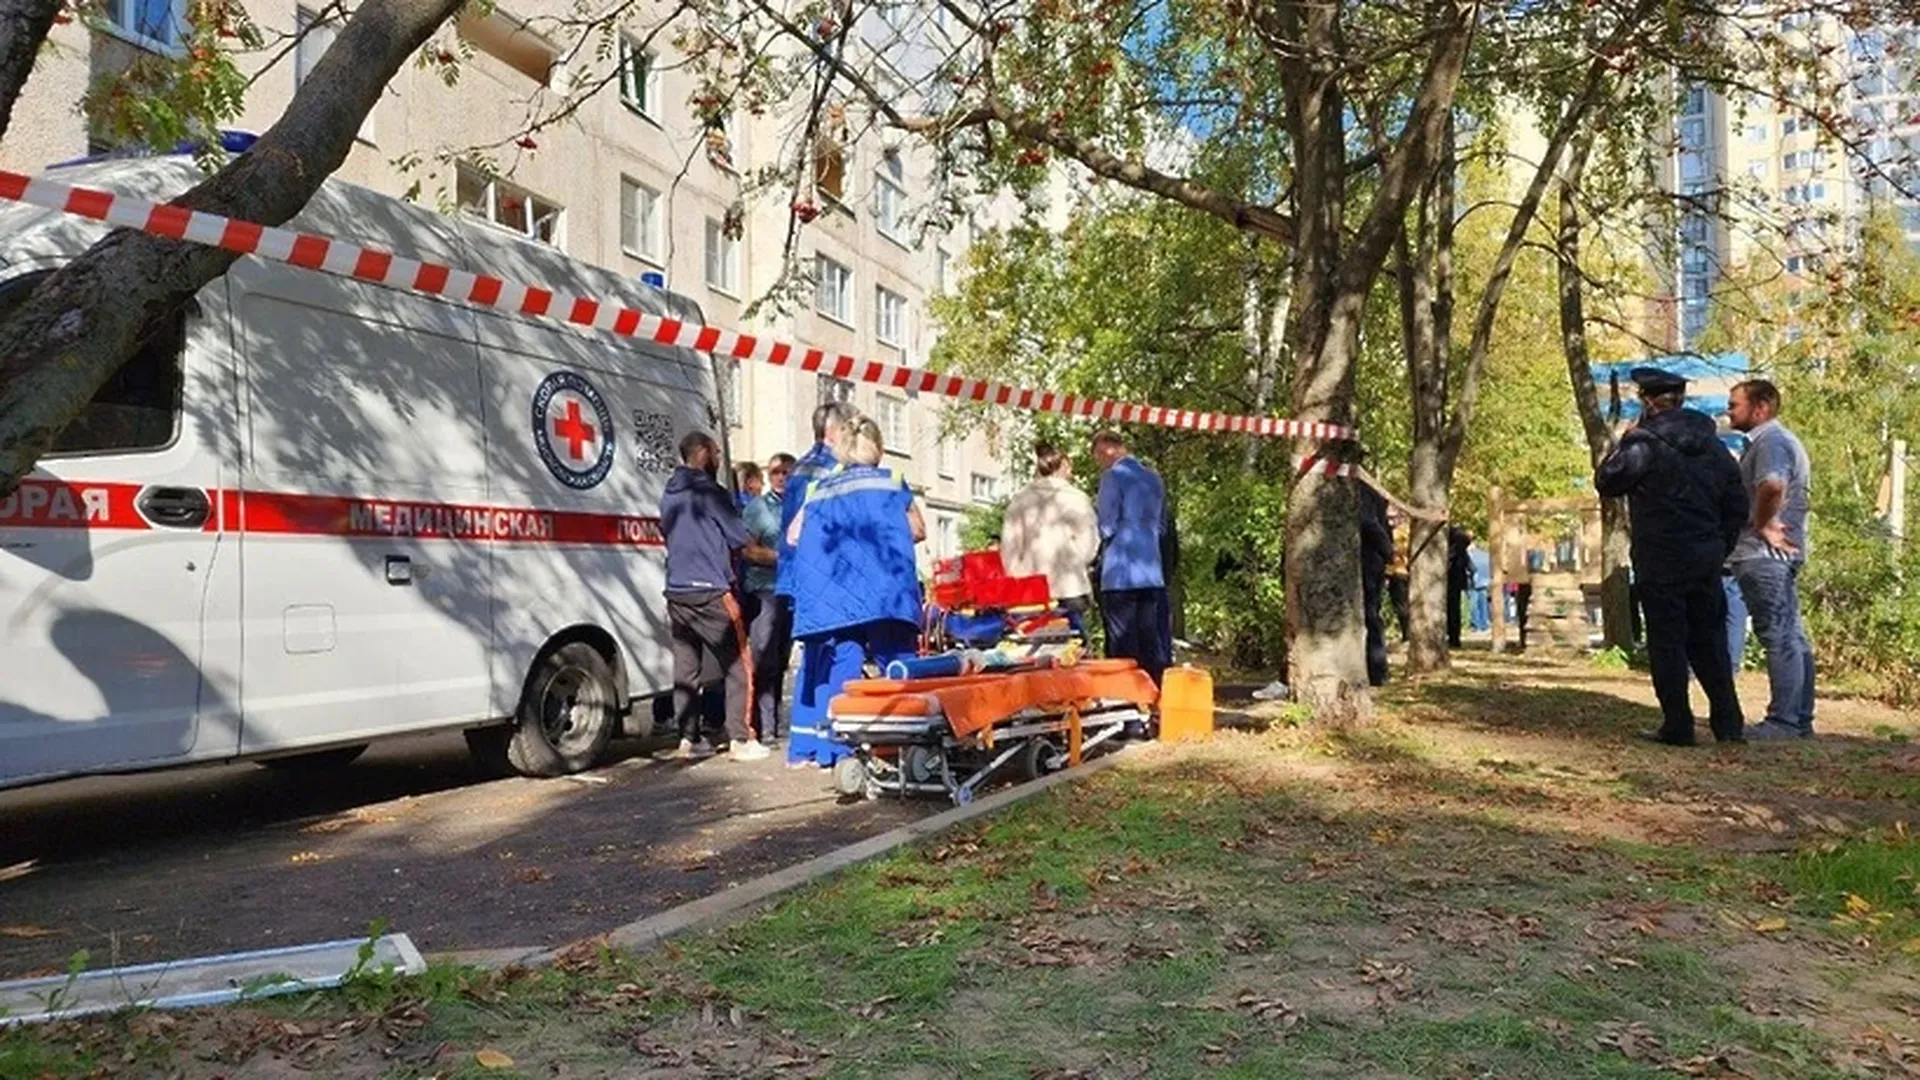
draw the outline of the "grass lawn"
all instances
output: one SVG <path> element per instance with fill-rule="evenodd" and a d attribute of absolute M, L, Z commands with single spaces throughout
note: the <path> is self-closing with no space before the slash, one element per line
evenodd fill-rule
<path fill-rule="evenodd" d="M 1920 834 L 1920 722 L 1863 702 L 1826 703 L 1818 742 L 1674 751 L 1633 740 L 1656 719 L 1642 676 L 1579 665 L 1479 658 L 1446 679 L 1391 689 L 1377 723 L 1346 731 L 1290 726 L 1277 705 L 1232 715 L 1242 727 L 1201 746 L 1140 748 L 1121 766 L 797 895 L 760 918 L 638 957 L 583 943 L 556 969 L 497 973 L 442 967 L 415 981 L 364 980 L 344 992 L 191 1013 L 152 1013 L 0 1033 L 0 1076 L 371 1077 L 1539 1077 L 1920 1077 Z M 1753 712 L 1765 693 L 1756 679 L 1742 685 Z"/>

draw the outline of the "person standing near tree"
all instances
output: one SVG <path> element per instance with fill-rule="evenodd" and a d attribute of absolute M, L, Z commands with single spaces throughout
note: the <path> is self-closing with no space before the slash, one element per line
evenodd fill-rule
<path fill-rule="evenodd" d="M 1696 726 L 1689 694 L 1689 667 L 1710 701 L 1709 725 L 1718 742 L 1742 741 L 1744 722 L 1727 656 L 1725 599 L 1720 569 L 1733 549 L 1747 515 L 1747 497 L 1737 468 L 1721 446 L 1712 420 L 1698 411 L 1683 408 L 1685 380 L 1658 368 L 1638 367 L 1629 374 L 1640 389 L 1642 415 L 1595 470 L 1595 489 L 1602 498 L 1628 498 L 1631 533 L 1631 557 L 1643 604 L 1652 681 L 1664 717 L 1660 729 L 1643 737 L 1668 745 L 1693 746 Z"/>
<path fill-rule="evenodd" d="M 1463 602 L 1470 589 L 1473 575 L 1469 551 L 1473 535 L 1466 529 L 1451 525 L 1448 530 L 1447 615 L 1447 638 L 1450 649 L 1459 649 L 1462 645 Z"/>
<path fill-rule="evenodd" d="M 1129 453 L 1124 439 L 1116 432 L 1104 429 L 1093 438 L 1093 454 L 1102 472 L 1096 504 L 1101 543 L 1099 582 L 1108 657 L 1132 659 L 1159 684 L 1169 661 L 1162 653 L 1160 627 L 1166 585 L 1160 545 L 1165 521 L 1165 487 L 1157 474 Z"/>
<path fill-rule="evenodd" d="M 1814 655 L 1803 628 L 1797 596 L 1797 579 L 1806 557 L 1810 461 L 1802 442 L 1778 420 L 1781 401 L 1777 386 L 1763 378 L 1741 382 L 1730 390 L 1728 416 L 1732 426 L 1750 439 L 1737 469 L 1751 501 L 1751 513 L 1730 561 L 1757 633 L 1765 648 L 1771 694 L 1765 720 L 1748 733 L 1754 739 L 1809 738 L 1814 734 Z"/>
<path fill-rule="evenodd" d="M 1035 478 L 1010 500 L 1003 518 L 1000 552 L 1006 573 L 1013 577 L 1045 575 L 1050 591 L 1054 603 L 1083 621 L 1092 615 L 1092 587 L 1088 569 L 1099 553 L 1098 519 L 1091 499 L 1072 483 L 1071 462 L 1065 454 L 1046 440 L 1035 443 Z"/>
<path fill-rule="evenodd" d="M 1389 665 L 1384 622 L 1381 609 L 1389 565 L 1394 555 L 1394 544 L 1386 499 L 1370 483 L 1357 484 L 1360 509 L 1361 567 L 1367 668 L 1369 684 L 1376 687 L 1385 685 L 1388 679 Z"/>

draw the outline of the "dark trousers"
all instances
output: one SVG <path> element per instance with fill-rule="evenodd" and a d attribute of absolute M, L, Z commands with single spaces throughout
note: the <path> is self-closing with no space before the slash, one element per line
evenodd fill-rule
<path fill-rule="evenodd" d="M 1462 604 L 1467 588 L 1465 581 L 1449 580 L 1447 587 L 1447 638 L 1450 648 L 1459 649 L 1462 644 Z"/>
<path fill-rule="evenodd" d="M 1106 655 L 1111 658 L 1133 659 L 1159 685 L 1169 660 L 1162 652 L 1160 619 L 1166 603 L 1164 587 L 1139 589 L 1106 590 L 1101 593 L 1101 605 L 1106 637 Z"/>
<path fill-rule="evenodd" d="M 1384 571 L 1374 572 L 1363 568 L 1363 612 L 1366 636 L 1366 656 L 1369 684 L 1375 686 L 1385 685 L 1388 678 L 1388 655 L 1384 622 L 1381 606 L 1385 585 Z"/>
<path fill-rule="evenodd" d="M 1081 634 L 1085 635 L 1089 632 L 1091 624 L 1090 620 L 1093 612 L 1093 602 L 1090 596 L 1081 595 L 1077 596 L 1055 598 L 1055 606 L 1066 612 Z"/>
<path fill-rule="evenodd" d="M 675 724 L 682 739 L 696 739 L 700 725 L 702 660 L 710 657 L 722 675 L 725 687 L 725 730 L 730 741 L 751 740 L 755 737 L 751 714 L 753 690 L 753 667 L 747 626 L 740 605 L 728 591 L 668 596 L 668 603 L 674 683 L 673 698 Z"/>
<path fill-rule="evenodd" d="M 1527 648 L 1527 622 L 1532 590 L 1531 582 L 1515 585 L 1515 607 L 1517 639 L 1519 648 L 1523 651 Z"/>
<path fill-rule="evenodd" d="M 791 653 L 792 604 L 790 599 L 781 598 L 770 591 L 747 594 L 743 605 L 749 626 L 754 692 L 754 713 L 758 732 L 764 740 L 777 738 L 782 729 L 779 716 L 785 674 Z"/>
<path fill-rule="evenodd" d="M 1717 740 L 1741 738 L 1744 723 L 1726 650 L 1726 596 L 1717 572 L 1692 581 L 1648 583 L 1641 593 L 1652 682 L 1664 717 L 1660 733 L 1666 739 L 1682 741 L 1693 739 L 1695 723 L 1689 693 L 1689 669 L 1699 681 L 1710 702 L 1710 725 Z"/>

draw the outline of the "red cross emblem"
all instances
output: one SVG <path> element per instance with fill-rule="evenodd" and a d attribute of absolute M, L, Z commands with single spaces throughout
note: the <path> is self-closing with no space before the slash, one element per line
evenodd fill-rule
<path fill-rule="evenodd" d="M 554 435 L 566 442 L 569 457 L 574 460 L 580 460 L 585 456 L 584 447 L 594 441 L 596 436 L 595 428 L 582 417 L 579 401 L 568 400 L 565 415 L 555 420 L 553 426 Z"/>

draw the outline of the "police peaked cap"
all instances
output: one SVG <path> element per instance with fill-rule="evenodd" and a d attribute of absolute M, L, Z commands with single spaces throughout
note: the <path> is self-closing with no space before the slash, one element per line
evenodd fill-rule
<path fill-rule="evenodd" d="M 1632 369 L 1629 376 L 1642 392 L 1650 396 L 1685 392 L 1686 380 L 1670 372 L 1654 367 L 1641 366 Z"/>

